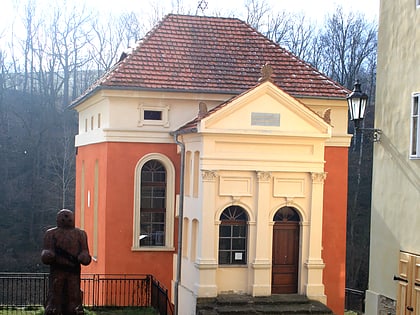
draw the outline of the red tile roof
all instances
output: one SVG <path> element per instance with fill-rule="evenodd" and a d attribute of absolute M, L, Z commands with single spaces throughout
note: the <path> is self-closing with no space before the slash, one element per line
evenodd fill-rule
<path fill-rule="evenodd" d="M 169 14 L 150 32 L 145 37 L 132 52 L 101 78 L 83 95 L 73 103 L 79 103 L 92 92 L 99 88 L 144 89 L 158 89 L 199 92 L 238 94 L 250 88 L 256 84 L 261 75 L 261 67 L 267 63 L 271 65 L 274 71 L 272 76 L 274 83 L 293 96 L 322 97 L 331 97 L 344 98 L 348 92 L 347 90 L 286 50 L 267 38 L 244 22 L 235 18 L 229 18 L 177 15 Z"/>

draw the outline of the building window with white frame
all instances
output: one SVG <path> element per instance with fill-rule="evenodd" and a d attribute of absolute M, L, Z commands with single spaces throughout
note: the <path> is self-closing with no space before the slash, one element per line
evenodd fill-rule
<path fill-rule="evenodd" d="M 415 159 L 416 159 L 420 158 L 420 118 L 419 120 L 420 114 L 420 93 L 415 93 L 414 95 L 413 93 L 412 104 L 411 117 L 410 140 L 410 158 Z"/>
<path fill-rule="evenodd" d="M 248 219 L 247 214 L 244 209 L 238 206 L 230 206 L 223 211 L 220 218 L 219 235 L 219 256 L 218 260 L 220 265 L 242 265 L 247 263 L 247 225 Z"/>
<path fill-rule="evenodd" d="M 158 126 L 169 127 L 169 106 L 149 106 L 142 104 L 138 106 L 139 111 L 139 115 L 138 124 L 139 127 L 146 126 Z"/>
<path fill-rule="evenodd" d="M 173 226 L 174 218 L 175 170 L 173 164 L 166 156 L 159 154 L 148 154 L 139 161 L 136 167 L 135 174 L 135 193 L 134 216 L 133 250 L 137 250 L 159 248 L 173 248 Z"/>
<path fill-rule="evenodd" d="M 140 237 L 140 246 L 165 246 L 165 237 L 166 189 L 166 168 L 157 160 L 151 160 L 143 165 L 141 172 L 141 194 Z"/>

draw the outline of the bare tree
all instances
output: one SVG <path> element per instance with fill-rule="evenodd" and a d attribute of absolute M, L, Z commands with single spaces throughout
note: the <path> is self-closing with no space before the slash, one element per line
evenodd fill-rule
<path fill-rule="evenodd" d="M 367 22 L 363 14 L 351 12 L 347 14 L 344 13 L 342 7 L 338 7 L 334 13 L 327 17 L 324 27 L 325 31 L 321 34 L 321 39 L 324 49 L 324 61 L 322 70 L 331 77 L 345 86 L 351 88 L 356 78 L 366 64 L 368 57 L 375 54 L 377 46 L 377 28 L 375 24 Z"/>
<path fill-rule="evenodd" d="M 287 37 L 290 33 L 292 29 L 293 20 L 289 12 L 283 11 L 279 13 L 272 17 L 268 17 L 267 29 L 265 35 L 270 39 L 277 43 L 283 45 Z"/>
<path fill-rule="evenodd" d="M 293 22 L 290 27 L 287 38 L 282 41 L 290 51 L 300 58 L 304 60 L 310 60 L 312 56 L 311 55 L 313 51 L 312 48 L 314 44 L 315 37 L 316 31 L 314 24 L 307 20 L 303 14 L 295 16 Z"/>
<path fill-rule="evenodd" d="M 245 6 L 247 13 L 247 15 L 246 22 L 254 28 L 258 30 L 261 30 L 263 26 L 263 18 L 269 13 L 271 9 L 269 5 L 267 4 L 265 0 L 245 0 Z"/>
<path fill-rule="evenodd" d="M 122 41 L 123 47 L 121 48 L 125 49 L 129 47 L 134 47 L 137 41 L 141 39 L 145 32 L 145 25 L 141 23 L 138 17 L 133 11 L 129 13 L 124 13 L 119 16 L 114 26 L 118 29 L 118 33 L 116 38 L 121 37 L 125 40 Z M 157 6 L 154 12 L 157 15 L 151 18 L 153 24 L 151 25 L 149 29 L 155 25 L 161 18 L 159 14 L 160 10 Z M 115 46 L 116 42 L 113 43 Z"/>
<path fill-rule="evenodd" d="M 66 111 L 57 117 L 59 124 L 57 124 L 56 133 L 56 139 L 49 148 L 50 150 L 47 156 L 48 162 L 48 175 L 45 180 L 55 193 L 54 196 L 61 208 L 74 208 L 75 163 L 75 150 L 73 138 L 77 128 L 74 117 L 75 113 L 68 111 Z"/>
<path fill-rule="evenodd" d="M 77 78 L 76 71 L 80 71 L 89 60 L 89 56 L 86 49 L 90 41 L 90 13 L 84 8 L 74 7 L 64 12 L 60 9 L 56 9 L 54 13 L 54 18 L 52 24 L 52 34 L 54 50 L 57 54 L 60 67 L 57 73 L 61 77 L 63 86 L 62 96 L 62 100 L 63 107 L 68 107 L 72 96 L 74 98 L 77 94 L 75 89 Z M 73 87 L 72 93 L 69 92 L 71 87 Z"/>

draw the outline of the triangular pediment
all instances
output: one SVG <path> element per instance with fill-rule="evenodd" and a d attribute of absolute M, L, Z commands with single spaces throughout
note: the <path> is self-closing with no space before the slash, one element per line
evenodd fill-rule
<path fill-rule="evenodd" d="M 327 123 L 317 114 L 302 103 L 273 84 L 267 81 L 251 89 L 225 104 L 216 109 L 206 117 L 202 119 L 199 125 L 199 132 L 210 133 L 267 134 L 273 135 L 319 137 L 331 137 L 331 126 Z"/>

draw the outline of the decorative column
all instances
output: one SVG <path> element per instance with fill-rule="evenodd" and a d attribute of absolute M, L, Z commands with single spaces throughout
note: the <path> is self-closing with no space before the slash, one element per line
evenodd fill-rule
<path fill-rule="evenodd" d="M 311 205 L 310 224 L 310 231 L 308 252 L 308 258 L 305 264 L 308 276 L 307 279 L 307 283 L 305 287 L 305 292 L 308 297 L 312 299 L 317 300 L 325 304 L 327 299 L 323 282 L 323 270 L 325 266 L 321 255 L 322 249 L 322 232 L 323 210 L 323 202 L 324 182 L 327 174 L 323 172 L 318 173 L 311 173 L 312 183 Z"/>
<path fill-rule="evenodd" d="M 218 265 L 215 245 L 218 238 L 218 225 L 214 218 L 215 212 L 215 199 L 217 196 L 217 185 L 216 180 L 218 176 L 216 171 L 208 170 L 202 170 L 202 198 L 201 202 L 202 206 L 202 211 L 201 215 L 198 241 L 200 242 L 197 254 L 196 267 L 198 270 L 198 277 L 195 283 L 195 294 L 199 297 L 216 297 L 217 295 L 216 272 Z"/>
<path fill-rule="evenodd" d="M 255 211 L 256 225 L 251 234 L 251 229 L 250 233 L 254 238 L 255 242 L 253 242 L 255 257 L 254 261 L 252 263 L 253 272 L 252 295 L 255 296 L 267 296 L 271 294 L 271 263 L 270 256 L 271 248 L 270 227 L 267 222 L 271 221 L 268 215 L 269 215 L 269 210 L 270 200 L 272 196 L 271 187 L 271 174 L 268 172 L 256 172 L 257 186 L 256 207 Z M 263 246 L 262 244 L 267 244 Z"/>

